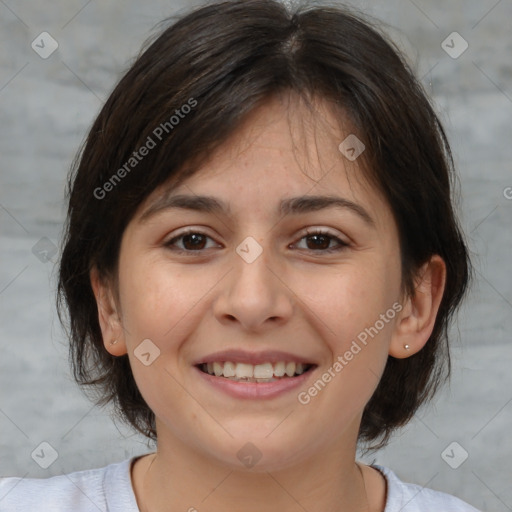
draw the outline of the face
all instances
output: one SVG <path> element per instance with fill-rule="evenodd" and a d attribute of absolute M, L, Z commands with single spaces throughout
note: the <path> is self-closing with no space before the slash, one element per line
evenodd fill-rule
<path fill-rule="evenodd" d="M 304 131 L 306 112 L 292 118 L 283 99 L 275 99 L 254 111 L 230 141 L 222 146 L 198 172 L 174 190 L 157 189 L 139 209 L 124 233 L 120 255 L 117 317 L 122 330 L 120 347 L 128 353 L 138 387 L 156 416 L 159 443 L 180 444 L 221 463 L 238 467 L 246 450 L 261 455 L 258 468 L 269 470 L 355 444 L 361 415 L 383 372 L 398 316 L 401 278 L 399 243 L 396 224 L 380 193 L 364 182 L 361 170 L 337 149 L 348 134 L 340 131 L 328 105 L 318 104 L 321 123 Z M 233 375 L 254 375 L 274 381 L 234 382 Z M 225 208 L 207 208 L 199 196 L 206 196 Z M 339 202 L 308 201 L 313 196 L 335 199 Z M 302 375 L 274 378 L 287 370 Z M 208 368 L 226 375 L 208 375 Z M 257 449 L 245 446 L 250 441 Z"/>

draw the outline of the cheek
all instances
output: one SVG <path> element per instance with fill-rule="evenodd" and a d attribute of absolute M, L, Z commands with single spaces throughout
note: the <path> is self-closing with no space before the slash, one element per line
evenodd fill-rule
<path fill-rule="evenodd" d="M 321 272 L 317 269 L 309 273 L 304 272 L 294 278 L 294 290 L 308 308 L 304 308 L 305 314 L 311 313 L 311 320 L 326 334 L 327 338 L 333 340 L 333 348 L 342 350 L 366 328 L 374 324 L 392 305 L 397 295 L 399 284 L 394 272 L 375 262 L 365 264 L 357 262 L 339 267 L 334 271 L 325 271 Z M 386 323 L 384 330 L 389 330 L 389 323 Z"/>
<path fill-rule="evenodd" d="M 208 281 L 204 282 L 196 273 L 179 271 L 164 260 L 153 258 L 140 258 L 132 257 L 129 262 L 120 268 L 120 288 L 123 313 L 123 322 L 130 362 L 136 384 L 145 401 L 153 411 L 166 410 L 171 402 L 177 408 L 185 407 L 187 397 L 174 377 L 178 362 L 177 355 L 183 342 L 190 333 L 190 326 L 195 321 L 199 321 L 194 315 L 198 316 L 201 304 L 200 300 L 208 289 Z M 149 357 L 144 360 L 143 353 L 150 353 Z"/>
<path fill-rule="evenodd" d="M 192 265 L 178 267 L 159 257 L 160 258 L 134 259 L 120 273 L 123 310 L 123 323 L 133 344 L 138 339 L 151 338 L 163 351 L 172 345 L 172 338 L 184 337 L 191 324 L 200 320 L 202 309 L 207 300 L 208 293 L 223 276 L 218 272 L 206 269 L 202 270 Z"/>
<path fill-rule="evenodd" d="M 322 274 L 317 271 L 309 275 L 303 274 L 300 280 L 295 281 L 300 289 L 300 295 L 307 307 L 302 310 L 309 315 L 308 321 L 315 329 L 314 336 L 321 339 L 332 359 L 326 362 L 314 388 L 304 390 L 303 401 L 315 401 L 318 406 L 323 406 L 332 411 L 335 424 L 343 424 L 364 407 L 374 392 L 386 364 L 396 311 L 392 309 L 399 287 L 396 271 L 376 261 L 362 263 L 355 262 Z"/>

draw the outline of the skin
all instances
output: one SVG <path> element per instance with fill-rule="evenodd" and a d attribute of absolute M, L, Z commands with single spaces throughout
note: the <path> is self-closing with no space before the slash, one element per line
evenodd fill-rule
<path fill-rule="evenodd" d="M 215 512 L 227 510 L 300 512 L 384 510 L 386 483 L 379 471 L 364 465 L 362 475 L 355 462 L 357 436 L 363 410 L 377 385 L 389 355 L 406 358 L 420 350 L 431 335 L 445 283 L 445 263 L 436 255 L 419 270 L 415 295 L 402 297 L 399 237 L 391 211 L 379 192 L 367 184 L 357 161 L 350 163 L 337 148 L 350 132 L 341 133 L 331 106 L 319 101 L 316 122 L 301 106 L 279 96 L 255 109 L 236 132 L 196 174 L 170 193 L 213 196 L 227 203 L 232 211 L 227 215 L 176 209 L 162 211 L 141 222 L 141 216 L 165 190 L 159 188 L 141 205 L 122 237 L 117 290 L 92 270 L 91 275 L 106 350 L 116 356 L 128 353 L 137 385 L 156 417 L 158 440 L 157 453 L 137 459 L 132 469 L 132 482 L 141 511 L 188 510 Z M 304 387 L 269 400 L 245 400 L 230 397 L 199 379 L 191 366 L 197 359 L 226 348 L 244 348 L 248 350 L 285 350 L 319 365 Z M 344 353 L 364 328 L 372 325 L 397 301 L 404 307 L 306 406 L 297 401 L 297 392 L 306 389 Z M 375 222 L 373 227 L 350 210 L 328 209 L 281 217 L 276 209 L 280 199 L 312 194 L 344 197 L 364 208 Z M 253 263 L 247 263 L 234 250 L 249 235 L 259 243 L 263 252 Z M 142 340 L 149 338 L 161 352 L 150 366 L 143 365 L 133 353 Z M 206 235 L 198 252 L 187 237 L 176 240 L 173 246 L 189 252 L 182 255 L 165 245 L 188 227 Z M 253 468 L 243 467 L 236 453 L 249 441 L 261 452 L 261 458 Z M 307 236 L 306 229 L 322 228 L 349 245 L 328 254 L 325 249 L 339 247 L 334 237 L 319 242 Z M 292 133 L 306 135 L 300 141 Z"/>

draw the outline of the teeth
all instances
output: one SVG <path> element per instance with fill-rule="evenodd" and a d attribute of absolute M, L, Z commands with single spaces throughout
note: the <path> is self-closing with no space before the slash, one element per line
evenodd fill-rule
<path fill-rule="evenodd" d="M 214 362 L 213 365 L 214 374 L 217 376 L 222 376 L 223 374 L 223 367 L 220 363 L 216 362 Z"/>
<path fill-rule="evenodd" d="M 238 378 L 252 378 L 254 369 L 253 365 L 249 364 L 241 363 L 237 363 L 235 370 L 235 376 Z"/>
<path fill-rule="evenodd" d="M 274 377 L 273 376 L 274 370 L 272 364 L 270 363 L 263 363 L 265 364 L 261 364 L 254 366 L 254 378 L 266 379 Z"/>
<path fill-rule="evenodd" d="M 231 362 L 225 362 L 224 365 L 223 372 L 223 376 L 226 377 L 234 377 L 236 376 L 235 365 Z"/>
<path fill-rule="evenodd" d="M 290 362 L 286 364 L 286 374 L 290 377 L 292 377 L 295 373 L 296 365 L 294 362 Z"/>
<path fill-rule="evenodd" d="M 247 380 L 251 382 L 264 381 L 272 381 L 276 378 L 291 377 L 295 375 L 300 375 L 309 369 L 310 365 L 292 362 L 278 362 L 273 364 L 269 362 L 261 364 L 254 365 L 243 363 L 235 363 L 228 361 L 226 362 L 211 362 L 203 365 L 202 369 L 211 375 L 228 378 L 235 380 Z"/>
<path fill-rule="evenodd" d="M 274 365 L 274 376 L 279 377 L 283 377 L 285 373 L 285 363 L 283 362 L 279 362 Z"/>

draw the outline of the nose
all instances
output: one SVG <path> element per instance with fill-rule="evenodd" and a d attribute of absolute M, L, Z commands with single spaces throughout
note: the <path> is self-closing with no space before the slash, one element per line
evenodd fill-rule
<path fill-rule="evenodd" d="M 293 313 L 294 295 L 284 278 L 284 274 L 278 267 L 276 259 L 271 260 L 269 248 L 264 250 L 254 261 L 246 260 L 233 250 L 233 269 L 222 282 L 222 288 L 214 306 L 214 313 L 219 322 L 232 325 L 237 322 L 243 330 L 258 332 L 284 324 L 289 321 Z"/>

